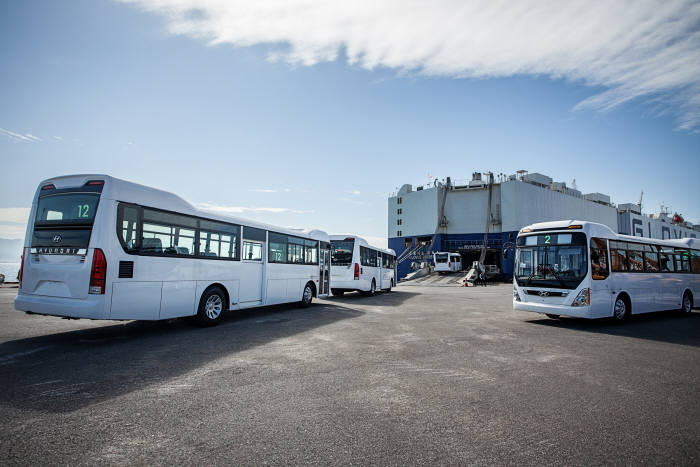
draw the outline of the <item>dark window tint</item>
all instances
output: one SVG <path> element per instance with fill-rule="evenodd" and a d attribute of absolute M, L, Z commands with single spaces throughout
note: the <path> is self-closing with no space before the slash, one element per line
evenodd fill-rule
<path fill-rule="evenodd" d="M 347 265 L 351 264 L 353 255 L 354 245 L 354 240 L 343 241 L 337 240 L 332 240 L 331 243 L 332 256 L 331 260 L 333 265 Z"/>
<path fill-rule="evenodd" d="M 698 250 L 694 250 L 690 252 L 691 260 L 691 268 L 692 272 L 696 273 L 700 273 L 700 251 Z"/>
<path fill-rule="evenodd" d="M 39 198 L 35 220 L 39 223 L 48 222 L 52 224 L 71 223 L 92 223 L 95 215 L 99 199 L 100 194 L 80 193 L 68 193 L 64 194 L 60 194 L 44 196 Z"/>
<path fill-rule="evenodd" d="M 197 219 L 193 217 L 150 209 L 145 207 L 143 210 L 143 217 L 144 221 L 150 221 L 154 223 L 165 225 L 177 225 L 185 227 L 196 228 L 197 226 Z"/>
<path fill-rule="evenodd" d="M 628 271 L 627 256 L 627 251 L 623 249 L 611 249 L 611 264 L 613 272 L 624 272 Z"/>
<path fill-rule="evenodd" d="M 253 240 L 257 241 L 264 242 L 266 238 L 266 234 L 265 230 L 260 229 L 246 226 L 243 226 L 243 238 L 249 240 Z"/>
<path fill-rule="evenodd" d="M 269 232 L 268 237 L 268 247 L 269 251 L 268 256 L 268 261 L 276 263 L 287 263 L 287 236 L 277 233 Z"/>
<path fill-rule="evenodd" d="M 657 252 L 645 251 L 644 254 L 644 264 L 646 272 L 660 272 L 659 261 L 659 256 Z"/>
<path fill-rule="evenodd" d="M 600 238 L 591 238 L 591 250 L 590 254 L 591 260 L 591 266 L 592 278 L 595 280 L 601 280 L 607 278 L 609 274 L 607 255 L 607 244 L 606 239 Z"/>
<path fill-rule="evenodd" d="M 134 253 L 138 251 L 140 245 L 138 241 L 139 237 L 139 208 L 135 206 L 120 204 L 118 208 L 117 225 L 117 229 L 120 242 L 125 250 L 130 253 Z"/>
<path fill-rule="evenodd" d="M 305 240 L 305 264 L 318 264 L 318 242 L 314 240 Z"/>
<path fill-rule="evenodd" d="M 659 254 L 659 267 L 662 272 L 675 272 L 674 261 L 672 251 L 665 250 L 661 250 Z"/>
<path fill-rule="evenodd" d="M 644 270 L 643 263 L 642 251 L 638 250 L 628 250 L 627 254 L 628 256 L 628 266 L 630 272 L 641 272 Z"/>

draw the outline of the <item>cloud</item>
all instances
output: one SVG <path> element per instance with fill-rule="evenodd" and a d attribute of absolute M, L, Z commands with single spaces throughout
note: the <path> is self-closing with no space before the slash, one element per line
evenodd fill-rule
<path fill-rule="evenodd" d="M 250 189 L 250 191 L 262 193 L 275 193 L 279 190 L 273 189 L 263 189 L 258 188 L 254 189 Z"/>
<path fill-rule="evenodd" d="M 358 236 L 366 240 L 370 245 L 382 248 L 388 248 L 388 241 L 387 237 L 366 235 L 359 233 L 350 234 L 350 233 L 345 232 L 338 234 L 331 234 L 334 235 L 341 235 L 354 236 Z"/>
<path fill-rule="evenodd" d="M 13 132 L 4 128 L 0 128 L 0 133 L 9 138 L 15 141 L 30 142 L 39 142 L 43 141 L 42 139 L 29 133 L 21 134 Z"/>
<path fill-rule="evenodd" d="M 0 238 L 11 239 L 22 239 L 25 237 L 26 227 L 30 212 L 30 208 L 0 208 Z"/>
<path fill-rule="evenodd" d="M 580 102 L 575 108 L 606 111 L 635 99 L 651 103 L 658 112 L 675 114 L 679 128 L 695 131 L 700 124 L 700 2 L 691 0 L 649 1 L 622 0 L 608 1 L 571 0 L 566 2 L 531 0 L 512 2 L 505 0 L 448 0 L 429 2 L 418 0 L 359 0 L 352 2 L 328 2 L 308 0 L 283 0 L 260 2 L 236 0 L 121 0 L 163 15 L 172 34 L 184 35 L 205 41 L 210 45 L 225 44 L 241 47 L 264 44 L 269 47 L 269 60 L 308 66 L 341 58 L 351 65 L 367 69 L 388 68 L 415 75 L 467 78 L 485 78 L 527 75 L 564 79 L 594 87 L 596 94 Z"/>
<path fill-rule="evenodd" d="M 287 208 L 275 207 L 253 207 L 231 206 L 214 205 L 207 203 L 200 203 L 197 208 L 220 214 L 240 214 L 249 212 L 252 213 L 283 213 L 304 214 L 313 213 L 313 210 L 296 210 Z"/>
<path fill-rule="evenodd" d="M 352 199 L 345 197 L 343 197 L 339 200 L 349 203 L 359 205 L 365 205 L 369 204 L 368 202 L 354 199 Z"/>
<path fill-rule="evenodd" d="M 356 196 L 361 194 L 362 193 L 358 190 L 350 190 L 352 191 L 347 191 L 346 193 L 354 195 L 356 195 Z"/>

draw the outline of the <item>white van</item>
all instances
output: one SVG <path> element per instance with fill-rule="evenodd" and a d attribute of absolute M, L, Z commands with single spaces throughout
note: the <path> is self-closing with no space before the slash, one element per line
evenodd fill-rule
<path fill-rule="evenodd" d="M 390 291 L 396 283 L 396 256 L 393 250 L 374 247 L 370 245 L 363 239 L 357 236 L 333 235 L 329 237 L 331 242 L 331 282 L 333 295 L 342 295 L 347 291 L 360 291 L 372 295 L 378 290 Z"/>
<path fill-rule="evenodd" d="M 461 255 L 456 253 L 442 252 L 435 252 L 433 256 L 435 267 L 435 271 L 440 273 L 449 272 L 456 272 L 462 270 Z"/>

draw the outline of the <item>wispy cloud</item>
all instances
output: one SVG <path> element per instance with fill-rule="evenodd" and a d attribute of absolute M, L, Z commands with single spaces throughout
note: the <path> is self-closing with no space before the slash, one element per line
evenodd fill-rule
<path fill-rule="evenodd" d="M 254 188 L 249 190 L 249 191 L 262 193 L 276 193 L 281 192 L 288 193 L 293 191 L 292 189 L 288 188 L 271 189 L 267 188 Z"/>
<path fill-rule="evenodd" d="M 347 198 L 348 197 L 343 197 L 339 200 L 353 204 L 360 205 L 365 205 L 369 204 L 368 202 L 355 199 Z"/>
<path fill-rule="evenodd" d="M 352 191 L 347 191 L 346 193 L 354 195 L 356 195 L 356 196 L 361 194 L 362 193 L 358 190 L 350 190 Z"/>
<path fill-rule="evenodd" d="M 11 239 L 24 238 L 28 219 L 29 218 L 30 208 L 0 208 L 0 238 Z"/>
<path fill-rule="evenodd" d="M 311 65 L 343 58 L 349 64 L 368 69 L 383 67 L 417 75 L 478 78 L 530 75 L 572 80 L 596 88 L 597 93 L 579 103 L 575 109 L 609 110 L 637 98 L 660 105 L 661 112 L 673 112 L 680 128 L 691 130 L 700 127 L 700 3 L 694 0 L 648 1 L 623 0 L 613 1 L 570 0 L 565 2 L 488 0 L 447 0 L 432 2 L 417 0 L 359 0 L 352 2 L 330 2 L 307 0 L 256 2 L 241 0 L 122 0 L 164 15 L 171 33 L 201 39 L 212 45 L 228 43 L 239 47 L 263 44 L 270 46 L 269 59 L 285 61 L 297 65 Z"/>
<path fill-rule="evenodd" d="M 15 141 L 30 142 L 40 142 L 44 140 L 30 133 L 26 133 L 22 134 L 18 133 L 2 128 L 0 128 L 0 134 L 1 134 Z"/>
<path fill-rule="evenodd" d="M 197 206 L 201 209 L 222 214 L 240 214 L 249 212 L 252 213 L 283 213 L 304 214 L 313 213 L 313 210 L 298 210 L 280 207 L 254 207 L 232 206 L 217 205 L 206 203 L 202 203 Z"/>

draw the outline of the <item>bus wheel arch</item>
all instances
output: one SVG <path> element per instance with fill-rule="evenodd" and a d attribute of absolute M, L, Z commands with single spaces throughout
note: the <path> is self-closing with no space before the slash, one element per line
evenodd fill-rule
<path fill-rule="evenodd" d="M 614 321 L 621 323 L 625 321 L 630 315 L 632 309 L 630 296 L 626 292 L 622 291 L 615 298 L 613 309 L 612 317 Z M 617 303 L 621 301 L 621 305 Z"/>

